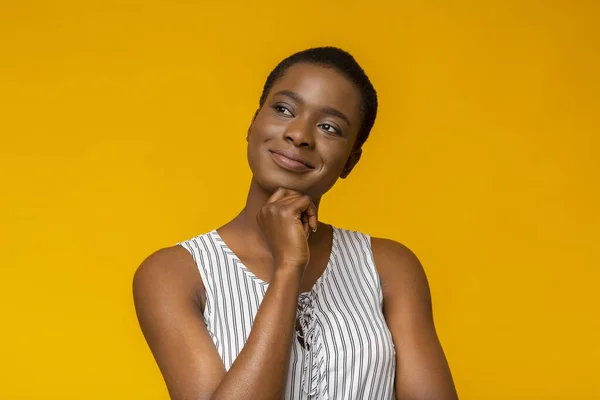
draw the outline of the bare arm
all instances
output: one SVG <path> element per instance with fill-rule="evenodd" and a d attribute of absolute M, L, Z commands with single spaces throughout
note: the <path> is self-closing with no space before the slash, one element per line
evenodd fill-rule
<path fill-rule="evenodd" d="M 185 249 L 175 247 L 161 250 L 150 257 L 141 265 L 134 278 L 134 298 L 140 325 L 162 373 L 172 399 L 178 400 L 199 399 L 281 399 L 284 393 L 292 341 L 301 272 L 297 269 L 281 270 L 274 276 L 257 314 L 252 330 L 244 347 L 227 373 L 203 322 L 201 307 L 197 294 L 200 278 L 191 256 Z"/>
<path fill-rule="evenodd" d="M 162 374 L 172 399 L 176 400 L 199 399 L 208 399 L 216 389 L 225 374 L 225 368 L 204 324 L 202 314 L 203 302 L 198 295 L 203 291 L 199 272 L 189 252 L 180 246 L 159 250 L 145 260 L 135 273 L 133 284 L 134 301 L 140 326 Z"/>
<path fill-rule="evenodd" d="M 237 358 L 215 393 L 212 399 L 282 399 L 284 395 L 297 307 L 299 285 L 301 278 L 301 273 L 292 271 L 286 272 L 280 271 L 276 275 L 270 285 L 259 309 L 248 340 Z"/>
<path fill-rule="evenodd" d="M 433 318 L 429 286 L 421 264 L 411 251 L 399 243 L 389 240 L 372 238 L 372 248 L 376 265 L 381 278 L 384 301 L 384 314 L 392 335 L 396 351 L 396 372 L 395 389 L 398 400 L 454 400 L 458 399 L 449 367 L 435 329 Z"/>
<path fill-rule="evenodd" d="M 178 246 L 158 251 L 143 262 L 135 275 L 133 288 L 135 305 L 141 328 L 166 382 L 171 398 L 175 400 L 281 399 L 284 395 L 295 322 L 300 283 L 310 255 L 307 240 L 309 229 L 317 227 L 316 208 L 309 198 L 282 188 L 273 195 L 258 217 L 258 223 L 268 242 L 273 258 L 273 270 L 271 282 L 255 318 L 251 332 L 241 352 L 227 372 L 204 324 L 202 313 L 204 302 L 200 297 L 204 292 L 200 275 L 190 254 L 184 249 Z"/>

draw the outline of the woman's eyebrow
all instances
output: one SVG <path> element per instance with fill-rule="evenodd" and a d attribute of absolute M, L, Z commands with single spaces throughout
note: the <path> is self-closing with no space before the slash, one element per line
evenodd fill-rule
<path fill-rule="evenodd" d="M 349 126 L 350 124 L 349 118 L 342 112 L 332 107 L 328 106 L 323 106 L 319 108 L 320 112 L 340 118 L 345 121 Z M 302 105 L 305 103 L 301 95 L 293 91 L 287 90 L 280 90 L 275 95 L 279 95 L 288 97 L 298 103 Z"/>
<path fill-rule="evenodd" d="M 275 95 L 280 95 L 288 97 L 297 102 L 297 103 L 304 104 L 304 100 L 303 99 L 298 93 L 288 90 L 280 90 L 282 91 L 278 91 Z"/>
<path fill-rule="evenodd" d="M 338 117 L 345 121 L 350 127 L 350 122 L 348 117 L 342 112 L 334 108 L 328 106 L 324 106 L 319 109 L 322 113 Z"/>

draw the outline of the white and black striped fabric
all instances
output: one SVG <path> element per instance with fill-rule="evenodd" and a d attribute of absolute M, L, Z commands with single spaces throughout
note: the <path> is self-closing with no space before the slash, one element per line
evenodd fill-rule
<path fill-rule="evenodd" d="M 394 399 L 395 353 L 391 335 L 382 312 L 383 299 L 379 277 L 373 260 L 369 235 L 333 227 L 333 247 L 327 267 L 310 292 L 300 294 L 297 317 L 301 328 L 292 348 L 285 400 L 359 399 L 387 400 Z M 250 333 L 256 314 L 269 285 L 254 275 L 227 246 L 217 232 L 214 230 L 179 244 L 191 253 L 198 267 L 206 290 L 205 323 L 226 369 L 229 369 L 242 349 Z"/>

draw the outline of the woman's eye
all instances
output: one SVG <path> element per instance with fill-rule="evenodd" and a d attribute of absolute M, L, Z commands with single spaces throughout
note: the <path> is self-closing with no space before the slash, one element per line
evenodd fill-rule
<path fill-rule="evenodd" d="M 279 113 L 288 116 L 293 116 L 293 114 L 291 112 L 287 107 L 279 105 L 277 105 L 273 108 Z"/>
<path fill-rule="evenodd" d="M 322 129 L 330 133 L 332 133 L 340 135 L 342 133 L 337 128 L 329 124 L 322 124 L 320 125 Z"/>

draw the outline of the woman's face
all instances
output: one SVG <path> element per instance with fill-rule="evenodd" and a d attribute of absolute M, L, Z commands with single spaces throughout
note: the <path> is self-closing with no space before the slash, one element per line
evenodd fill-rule
<path fill-rule="evenodd" d="M 360 153 L 352 151 L 361 123 L 360 103 L 361 99 L 359 89 L 345 77 L 334 69 L 303 63 L 298 63 L 288 68 L 284 75 L 275 82 L 262 108 L 257 112 L 248 132 L 248 159 L 255 181 L 267 191 L 274 192 L 279 186 L 301 192 L 317 199 L 330 189 L 341 175 L 347 175 L 358 160 Z"/>

